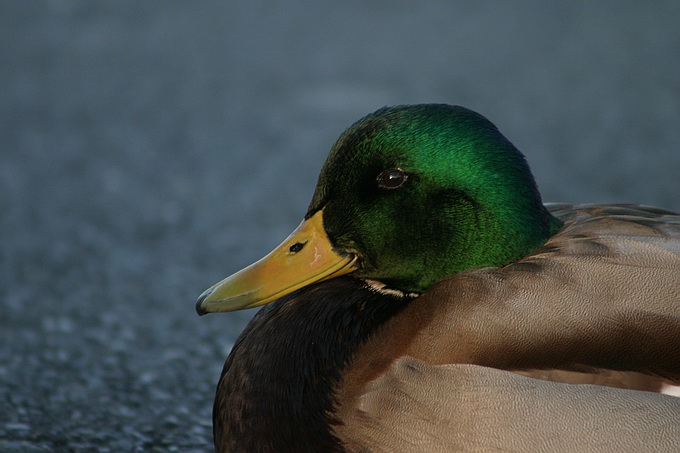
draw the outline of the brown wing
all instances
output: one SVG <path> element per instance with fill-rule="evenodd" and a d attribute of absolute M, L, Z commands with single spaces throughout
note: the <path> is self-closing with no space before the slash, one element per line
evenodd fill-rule
<path fill-rule="evenodd" d="M 680 382 L 680 216 L 660 210 L 635 206 L 581 206 L 557 205 L 550 208 L 565 221 L 565 227 L 543 247 L 525 259 L 500 269 L 477 270 L 456 275 L 437 284 L 387 323 L 359 349 L 336 391 L 338 411 L 352 407 L 370 381 L 377 378 L 400 356 L 411 356 L 431 364 L 466 363 L 518 371 L 535 376 L 565 382 L 592 383 L 648 390 L 658 390 L 662 381 Z"/>
<path fill-rule="evenodd" d="M 505 451 L 540 452 L 556 451 L 563 452 L 638 452 L 642 451 L 671 452 L 680 450 L 680 399 L 653 393 L 624 390 L 588 385 L 577 386 L 538 380 L 505 371 L 472 365 L 433 365 L 408 357 L 402 357 L 366 387 L 354 406 L 343 415 L 343 424 L 334 427 L 334 432 L 348 451 L 393 452 L 399 451 L 418 452 L 458 451 L 471 452 Z"/>

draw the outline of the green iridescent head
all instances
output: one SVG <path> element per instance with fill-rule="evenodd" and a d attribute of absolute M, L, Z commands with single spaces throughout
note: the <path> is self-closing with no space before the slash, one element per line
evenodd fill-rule
<path fill-rule="evenodd" d="M 559 227 L 559 221 L 551 216 L 544 207 L 531 172 L 522 154 L 483 116 L 462 107 L 439 104 L 384 107 L 358 121 L 344 132 L 334 145 L 321 173 L 306 219 L 322 209 L 325 230 L 336 251 L 357 256 L 360 269 L 354 275 L 381 281 L 389 287 L 407 292 L 420 292 L 444 277 L 473 268 L 504 265 L 519 259 L 544 243 Z"/>

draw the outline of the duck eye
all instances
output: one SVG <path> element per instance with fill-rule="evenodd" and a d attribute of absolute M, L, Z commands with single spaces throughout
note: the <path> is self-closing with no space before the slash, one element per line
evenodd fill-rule
<path fill-rule="evenodd" d="M 401 187 L 405 183 L 409 176 L 402 170 L 398 168 L 392 168 L 394 169 L 389 169 L 382 172 L 378 175 L 377 180 L 378 186 L 385 189 L 395 189 Z"/>

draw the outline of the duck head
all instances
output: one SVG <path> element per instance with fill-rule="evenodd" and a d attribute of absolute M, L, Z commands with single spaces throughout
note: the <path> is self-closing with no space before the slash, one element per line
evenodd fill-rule
<path fill-rule="evenodd" d="M 560 222 L 546 211 L 524 156 L 485 117 L 462 107 L 439 104 L 385 107 L 356 122 L 339 137 L 322 169 L 313 198 L 302 223 L 284 242 L 264 258 L 211 287 L 199 297 L 196 306 L 198 313 L 236 310 L 263 305 L 310 284 L 350 273 L 358 278 L 376 281 L 383 287 L 405 294 L 418 294 L 445 277 L 470 269 L 502 266 L 518 260 L 544 243 L 560 227 Z"/>

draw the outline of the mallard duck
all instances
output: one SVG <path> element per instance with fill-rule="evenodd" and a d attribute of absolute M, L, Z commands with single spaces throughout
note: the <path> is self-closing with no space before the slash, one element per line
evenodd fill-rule
<path fill-rule="evenodd" d="M 356 122 L 339 137 L 322 169 L 312 201 L 301 225 L 268 256 L 206 290 L 196 302 L 198 314 L 245 309 L 266 304 L 241 334 L 227 360 L 217 390 L 213 415 L 215 444 L 218 451 L 467 451 L 508 450 L 607 451 L 677 450 L 680 440 L 680 399 L 641 390 L 658 390 L 662 382 L 680 382 L 680 215 L 656 208 L 628 205 L 544 205 L 524 156 L 484 117 L 463 107 L 430 104 L 383 108 Z M 634 391 L 596 385 L 571 385 L 571 381 L 639 389 Z"/>

